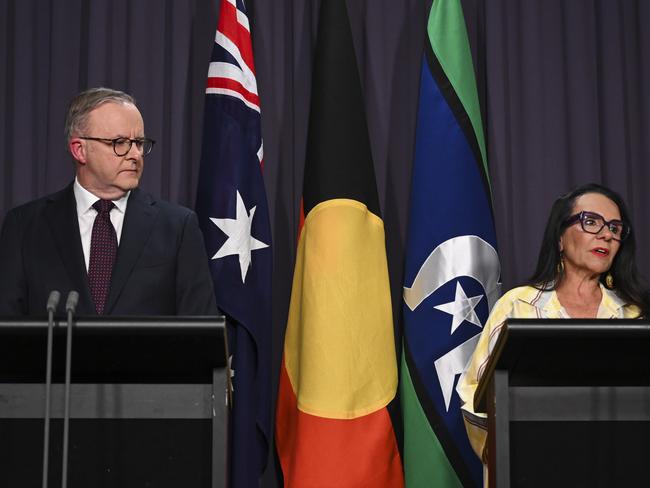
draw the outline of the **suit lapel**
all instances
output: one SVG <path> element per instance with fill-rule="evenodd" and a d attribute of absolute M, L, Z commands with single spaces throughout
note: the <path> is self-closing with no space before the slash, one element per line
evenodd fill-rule
<path fill-rule="evenodd" d="M 75 197 L 72 184 L 63 190 L 51 196 L 44 212 L 48 226 L 53 237 L 56 248 L 73 287 L 76 287 L 80 295 L 80 302 L 79 313 L 94 313 L 95 308 L 91 298 L 85 265 L 78 222 Z"/>
<path fill-rule="evenodd" d="M 131 193 L 128 200 L 122 232 L 115 265 L 113 270 L 110 289 L 105 308 L 104 314 L 111 313 L 136 263 L 140 257 L 153 227 L 158 211 L 152 198 L 138 189 L 134 189 Z"/>

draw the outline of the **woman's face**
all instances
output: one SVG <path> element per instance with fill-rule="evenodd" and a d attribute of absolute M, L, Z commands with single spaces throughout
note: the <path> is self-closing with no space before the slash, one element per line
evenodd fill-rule
<path fill-rule="evenodd" d="M 592 234 L 584 231 L 579 220 L 574 223 L 566 228 L 560 239 L 560 249 L 563 253 L 565 273 L 572 273 L 590 276 L 599 275 L 608 271 L 620 247 L 619 243 L 606 224 L 598 234 Z M 586 211 L 598 214 L 608 221 L 621 219 L 620 211 L 614 202 L 600 193 L 588 193 L 576 198 L 571 216 Z"/>

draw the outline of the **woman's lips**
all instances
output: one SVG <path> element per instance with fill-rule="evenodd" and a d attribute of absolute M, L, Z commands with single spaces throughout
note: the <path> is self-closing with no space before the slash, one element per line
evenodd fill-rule
<path fill-rule="evenodd" d="M 609 249 L 604 248 L 600 247 L 598 247 L 591 250 L 591 253 L 597 256 L 602 258 L 607 257 L 610 253 Z"/>

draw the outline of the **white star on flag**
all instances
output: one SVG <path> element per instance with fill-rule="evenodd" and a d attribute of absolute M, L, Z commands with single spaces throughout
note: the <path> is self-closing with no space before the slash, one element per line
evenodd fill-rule
<path fill-rule="evenodd" d="M 434 308 L 449 314 L 453 316 L 450 334 L 453 334 L 463 321 L 467 321 L 480 327 L 483 327 L 474 309 L 484 295 L 480 295 L 468 298 L 459 281 L 457 283 L 454 301 L 435 306 Z"/>
<path fill-rule="evenodd" d="M 249 215 L 239 192 L 237 190 L 236 215 L 235 219 L 227 219 L 209 218 L 212 222 L 228 236 L 228 238 L 211 259 L 217 259 L 236 254 L 239 256 L 239 261 L 241 272 L 242 282 L 245 283 L 246 274 L 251 264 L 251 251 L 261 249 L 268 247 L 269 245 L 253 237 L 251 233 L 251 229 L 256 207 L 252 207 Z"/>

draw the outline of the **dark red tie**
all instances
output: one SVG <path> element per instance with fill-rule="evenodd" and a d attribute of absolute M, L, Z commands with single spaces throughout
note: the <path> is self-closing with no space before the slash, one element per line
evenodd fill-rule
<path fill-rule="evenodd" d="M 111 200 L 99 200 L 92 205 L 97 211 L 92 230 L 88 273 L 91 296 L 94 302 L 97 314 L 103 314 L 106 301 L 110 287 L 112 271 L 118 248 L 116 233 L 110 219 L 110 211 L 115 207 Z"/>

